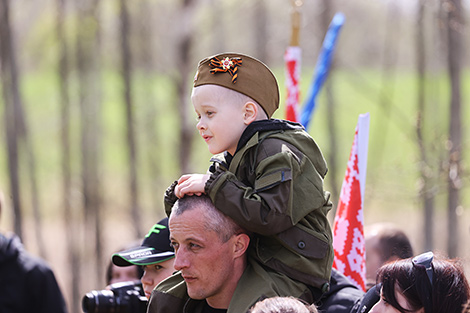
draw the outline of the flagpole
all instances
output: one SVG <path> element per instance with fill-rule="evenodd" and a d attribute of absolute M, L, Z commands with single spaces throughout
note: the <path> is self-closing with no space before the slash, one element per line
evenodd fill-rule
<path fill-rule="evenodd" d="M 300 95 L 301 48 L 300 47 L 300 17 L 301 19 L 300 8 L 304 2 L 301 0 L 291 0 L 292 9 L 291 12 L 291 35 L 289 45 L 286 49 L 284 56 L 285 64 L 285 73 L 286 77 L 285 82 L 287 98 L 286 99 L 285 112 L 286 114 L 285 119 L 294 122 L 298 122 L 298 111 Z"/>
<path fill-rule="evenodd" d="M 369 113 L 359 114 L 358 125 L 358 152 L 365 151 L 358 160 L 359 171 L 361 186 L 361 197 L 364 201 L 365 187 L 367 168 L 368 151 L 369 133 L 369 128 L 370 118 Z"/>
<path fill-rule="evenodd" d="M 300 116 L 300 122 L 307 130 L 313 112 L 315 108 L 316 98 L 324 82 L 327 78 L 339 32 L 344 24 L 345 16 L 338 11 L 333 18 L 323 41 L 322 48 L 318 57 L 309 93 L 303 106 Z"/>

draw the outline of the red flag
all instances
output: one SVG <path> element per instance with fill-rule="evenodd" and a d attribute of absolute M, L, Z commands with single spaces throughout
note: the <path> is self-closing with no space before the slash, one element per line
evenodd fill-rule
<path fill-rule="evenodd" d="M 335 254 L 333 266 L 351 280 L 356 286 L 365 291 L 365 246 L 364 235 L 363 204 L 367 163 L 368 138 L 369 128 L 369 113 L 360 115 L 356 128 L 355 135 L 341 191 L 338 208 L 336 213 L 333 230 L 334 237 L 333 242 L 334 254 Z"/>
<path fill-rule="evenodd" d="M 286 108 L 286 120 L 297 122 L 298 120 L 298 111 L 300 90 L 300 83 L 299 85 L 300 78 L 301 56 L 301 48 L 297 46 L 289 46 L 286 50 L 284 57 L 285 62 L 286 66 L 286 78 L 285 83 L 287 91 Z"/>

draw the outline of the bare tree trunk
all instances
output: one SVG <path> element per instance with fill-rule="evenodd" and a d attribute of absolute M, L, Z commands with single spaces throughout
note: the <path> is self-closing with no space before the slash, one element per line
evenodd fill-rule
<path fill-rule="evenodd" d="M 5 107 L 4 114 L 6 131 L 8 162 L 8 167 L 10 183 L 10 190 L 12 197 L 14 216 L 14 232 L 21 238 L 23 237 L 22 216 L 22 203 L 20 191 L 20 183 L 18 149 L 17 124 L 15 110 L 20 100 L 15 62 L 15 55 L 13 51 L 13 45 L 11 35 L 12 34 L 9 19 L 9 0 L 0 0 L 0 52 L 2 76 L 2 85 Z"/>
<path fill-rule="evenodd" d="M 425 18 L 426 0 L 421 0 L 419 3 L 417 21 L 416 50 L 417 71 L 418 75 L 417 84 L 418 95 L 417 104 L 417 118 L 416 122 L 417 142 L 419 150 L 420 159 L 419 166 L 421 181 L 420 195 L 423 207 L 423 218 L 424 250 L 428 251 L 433 249 L 433 241 L 434 197 L 432 177 L 433 177 L 433 172 L 428 159 L 426 144 L 423 132 L 424 127 L 423 123 L 426 119 L 424 118 L 426 101 L 425 96 L 425 80 L 426 64 L 425 41 Z"/>
<path fill-rule="evenodd" d="M 121 34 L 121 48 L 122 76 L 124 87 L 124 98 L 126 109 L 126 118 L 127 130 L 126 135 L 128 147 L 129 159 L 129 178 L 130 200 L 131 214 L 135 233 L 137 238 L 142 238 L 141 223 L 141 215 L 138 198 L 139 191 L 138 186 L 138 176 L 137 174 L 138 162 L 135 131 L 134 126 L 134 113 L 132 99 L 132 55 L 129 42 L 130 28 L 130 19 L 126 0 L 120 0 Z"/>
<path fill-rule="evenodd" d="M 19 78 L 18 68 L 16 63 L 14 41 L 12 34 L 9 18 L 9 2 L 6 0 L 1 2 L 1 9 L 2 25 L 0 25 L 1 31 L 1 56 L 3 89 L 5 101 L 5 123 L 6 127 L 10 178 L 10 182 L 13 198 L 15 221 L 15 231 L 22 238 L 22 223 L 19 168 L 20 169 L 19 157 L 21 140 L 26 154 L 27 167 L 30 180 L 31 196 L 31 203 L 35 220 L 35 236 L 39 249 L 39 253 L 42 258 L 46 258 L 46 252 L 42 232 L 42 221 L 40 212 L 36 173 L 35 157 L 33 151 L 33 146 L 30 140 L 28 130 L 25 114 L 18 84 Z"/>
<path fill-rule="evenodd" d="M 255 41 L 255 45 L 256 57 L 266 63 L 269 63 L 267 51 L 267 10 L 265 0 L 259 0 L 252 3 L 255 7 L 253 11 L 254 15 L 253 19 L 255 24 L 254 27 L 255 35 L 254 37 Z"/>
<path fill-rule="evenodd" d="M 79 95 L 81 126 L 82 177 L 84 204 L 85 232 L 86 236 L 85 240 L 86 248 L 94 246 L 94 251 L 90 251 L 95 257 L 95 285 L 101 284 L 104 276 L 102 250 L 101 216 L 102 202 L 100 179 L 100 138 L 101 98 L 100 79 L 99 16 L 99 0 L 78 1 L 78 11 L 80 24 L 78 28 L 77 49 L 77 63 L 79 86 Z"/>
<path fill-rule="evenodd" d="M 339 199 L 340 194 L 338 178 L 337 151 L 338 151 L 337 144 L 337 134 L 336 129 L 337 129 L 335 116 L 336 104 L 333 94 L 332 87 L 333 86 L 332 81 L 334 75 L 335 62 L 332 60 L 328 78 L 325 82 L 325 89 L 327 100 L 327 123 L 329 138 L 330 152 L 328 157 L 329 179 L 331 186 L 331 192 L 334 199 Z M 327 33 L 330 24 L 333 17 L 333 4 L 331 0 L 323 0 L 323 12 L 321 15 L 321 29 L 323 34 Z M 332 216 L 335 216 L 335 212 L 332 212 Z"/>
<path fill-rule="evenodd" d="M 396 51 L 394 48 L 399 42 L 399 36 L 395 36 L 395 34 L 399 34 L 397 20 L 397 4 L 391 0 L 388 5 L 387 19 L 386 24 L 386 33 L 383 48 L 384 53 L 382 69 L 382 85 L 379 97 L 379 103 L 383 111 L 384 116 L 391 116 L 391 105 L 393 96 L 395 75 Z M 385 124 L 379 125 L 382 138 L 384 139 L 380 141 L 382 147 L 376 147 L 379 152 L 376 157 L 381 163 L 383 159 L 383 151 L 385 151 L 384 147 L 386 144 L 389 126 Z M 389 117 L 387 121 L 391 120 Z"/>
<path fill-rule="evenodd" d="M 159 176 L 159 163 L 160 151 L 158 151 L 158 146 L 159 138 L 155 126 L 157 123 L 157 113 L 158 107 L 156 102 L 154 80 L 153 82 L 154 66 L 154 51 L 152 50 L 153 40 L 155 36 L 155 32 L 153 28 L 152 22 L 154 18 L 152 14 L 151 5 L 148 0 L 140 1 L 139 14 L 139 20 L 135 22 L 139 29 L 136 33 L 139 38 L 139 50 L 141 54 L 139 58 L 141 60 L 140 65 L 145 76 L 143 84 L 146 103 L 144 104 L 145 112 L 143 116 L 143 130 L 145 138 L 146 152 L 145 159 L 148 166 L 151 179 L 149 187 L 153 190 L 157 189 Z M 156 208 L 160 206 L 162 197 L 158 192 L 151 192 L 152 202 L 152 207 Z"/>
<path fill-rule="evenodd" d="M 462 64 L 462 44 L 463 40 L 462 36 L 463 26 L 462 7 L 461 0 L 450 0 L 442 2 L 447 10 L 448 67 L 451 87 L 450 118 L 449 141 L 449 158 L 448 181 L 448 253 L 449 257 L 456 257 L 458 254 L 458 230 L 457 211 L 461 205 L 460 200 L 460 190 L 462 183 L 461 179 L 462 141 L 461 108 L 461 73 L 460 69 Z"/>
<path fill-rule="evenodd" d="M 36 163 L 32 143 L 29 137 L 29 133 L 25 130 L 24 139 L 25 143 L 28 162 L 28 170 L 30 178 L 31 184 L 31 190 L 33 214 L 35 222 L 35 236 L 39 250 L 39 254 L 43 259 L 47 259 L 47 255 L 43 237 L 42 234 L 42 219 L 40 211 L 39 196 L 39 192 L 37 183 L 36 168 Z M 27 128 L 24 129 L 27 130 Z"/>
<path fill-rule="evenodd" d="M 194 130 L 192 126 L 189 122 L 188 114 L 189 110 L 189 101 L 188 78 L 190 75 L 190 71 L 194 71 L 194 70 L 190 63 L 190 52 L 192 44 L 192 25 L 193 6 L 194 0 L 183 0 L 181 19 L 181 30 L 182 32 L 178 41 L 177 58 L 178 62 L 178 72 L 180 76 L 176 78 L 178 109 L 180 120 L 181 129 L 180 132 L 179 162 L 180 168 L 182 173 L 189 173 L 189 163 L 191 155 L 191 146 Z"/>
<path fill-rule="evenodd" d="M 223 21 L 224 17 L 224 2 L 219 0 L 212 0 L 211 2 L 212 30 L 213 34 L 212 39 L 212 45 L 214 54 L 219 53 L 226 51 L 226 27 Z"/>
<path fill-rule="evenodd" d="M 61 125 L 62 171 L 62 195 L 65 231 L 67 243 L 67 256 L 70 267 L 71 282 L 70 280 L 71 299 L 72 303 L 69 304 L 70 313 L 78 313 L 80 304 L 80 290 L 79 279 L 81 271 L 77 239 L 77 228 L 72 210 L 72 192 L 70 138 L 70 110 L 69 85 L 69 52 L 67 44 L 64 24 L 66 0 L 57 0 L 57 36 L 60 47 L 58 69 L 58 80 L 60 96 L 61 110 Z"/>

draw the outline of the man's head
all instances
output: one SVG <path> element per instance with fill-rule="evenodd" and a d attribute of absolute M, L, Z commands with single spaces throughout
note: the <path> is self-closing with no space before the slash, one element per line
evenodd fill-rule
<path fill-rule="evenodd" d="M 287 297 L 275 296 L 277 297 L 273 297 L 267 298 L 257 303 L 250 309 L 249 313 L 317 313 L 318 311 L 314 304 L 310 304 L 306 303 L 302 300 L 291 296 Z"/>
<path fill-rule="evenodd" d="M 164 218 L 152 227 L 139 247 L 130 249 L 117 253 L 112 256 L 112 262 L 118 266 L 129 266 L 134 265 L 143 266 L 144 272 L 141 280 L 146 297 L 149 298 L 154 288 L 159 282 L 168 277 L 174 272 L 174 258 L 175 254 L 169 239 L 168 218 Z"/>
<path fill-rule="evenodd" d="M 366 260 L 366 280 L 368 288 L 376 284 L 376 275 L 379 268 L 385 263 L 399 259 L 404 259 L 413 256 L 413 250 L 410 242 L 405 233 L 394 225 L 389 223 L 377 223 L 365 227 L 365 238 Z"/>
<path fill-rule="evenodd" d="M 239 280 L 246 266 L 246 253 L 249 243 L 249 236 L 231 219 L 215 208 L 208 196 L 187 196 L 177 201 L 172 209 L 169 222 L 170 234 L 170 239 L 176 253 L 175 268 L 180 271 L 186 283 L 189 296 L 194 299 L 205 299 L 211 307 L 223 309 L 227 308 Z"/>

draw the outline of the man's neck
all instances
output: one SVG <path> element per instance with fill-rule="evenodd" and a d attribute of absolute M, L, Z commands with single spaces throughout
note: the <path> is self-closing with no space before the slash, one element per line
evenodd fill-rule
<path fill-rule="evenodd" d="M 242 276 L 247 266 L 246 255 L 237 260 L 234 265 L 232 272 L 233 274 L 224 284 L 223 290 L 220 291 L 216 296 L 212 297 L 206 298 L 207 304 L 213 308 L 222 309 L 228 309 L 233 295 L 237 287 L 238 283 Z"/>
<path fill-rule="evenodd" d="M 226 313 L 227 311 L 227 309 L 218 309 L 211 307 L 205 300 L 205 302 L 202 313 Z"/>

